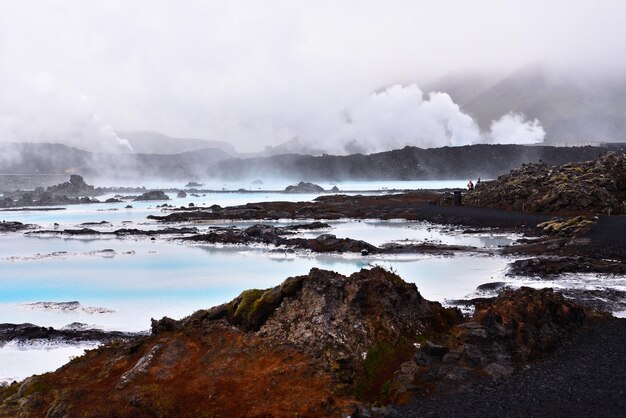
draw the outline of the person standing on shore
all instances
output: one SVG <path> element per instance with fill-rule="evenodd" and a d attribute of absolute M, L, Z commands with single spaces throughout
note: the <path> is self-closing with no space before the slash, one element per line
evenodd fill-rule
<path fill-rule="evenodd" d="M 470 191 L 474 189 L 474 186 L 471 180 L 470 180 L 467 185 L 468 190 Z"/>

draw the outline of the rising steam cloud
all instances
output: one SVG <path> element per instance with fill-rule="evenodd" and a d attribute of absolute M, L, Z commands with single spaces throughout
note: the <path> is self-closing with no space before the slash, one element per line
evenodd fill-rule
<path fill-rule="evenodd" d="M 516 113 L 504 114 L 498 121 L 493 121 L 489 132 L 481 132 L 473 118 L 463 112 L 447 93 L 435 92 L 426 95 L 415 85 L 402 86 L 394 85 L 371 95 L 347 110 L 344 124 L 337 130 L 340 135 L 325 142 L 324 147 L 331 152 L 341 153 L 364 152 L 378 152 L 400 148 L 408 145 L 424 148 L 467 145 L 479 143 L 528 144 L 543 142 L 545 133 L 538 120 L 526 121 L 524 115 Z"/>
<path fill-rule="evenodd" d="M 88 99 L 79 92 L 60 84 L 54 77 L 47 73 L 39 73 L 31 78 L 17 77 L 9 77 L 5 73 L 0 82 L 0 141 L 9 142 L 39 142 L 60 143 L 84 149 L 107 152 L 126 152 L 133 151 L 128 141 L 119 137 L 110 126 L 103 122 L 95 113 Z"/>
<path fill-rule="evenodd" d="M 491 123 L 490 132 L 481 132 L 476 122 L 457 105 L 446 92 L 433 92 L 426 95 L 415 85 L 395 85 L 374 93 L 348 107 L 343 113 L 344 118 L 318 119 L 316 123 L 331 126 L 319 138 L 320 131 L 312 132 L 308 125 L 290 127 L 304 145 L 316 144 L 317 148 L 327 152 L 339 154 L 378 152 L 401 148 L 408 145 L 426 148 L 448 146 L 458 146 L 480 143 L 529 144 L 543 141 L 545 133 L 538 120 L 526 121 L 522 114 L 514 113 L 506 114 Z M 10 142 L 57 142 L 93 151 L 114 152 L 128 152 L 133 150 L 128 141 L 119 137 L 111 126 L 100 119 L 94 112 L 88 99 L 80 93 L 60 84 L 54 77 L 44 73 L 28 80 L 17 78 L 1 82 L 2 91 L 9 93 L 0 97 L 0 140 Z M 253 137 L 259 133 L 252 130 L 245 135 Z M 271 115 L 278 119 L 281 115 Z"/>
<path fill-rule="evenodd" d="M 503 144 L 530 144 L 542 142 L 545 136 L 544 130 L 537 118 L 531 121 L 526 121 L 524 115 L 520 113 L 510 113 L 503 116 L 496 121 L 492 121 L 490 127 L 490 137 L 493 142 Z"/>

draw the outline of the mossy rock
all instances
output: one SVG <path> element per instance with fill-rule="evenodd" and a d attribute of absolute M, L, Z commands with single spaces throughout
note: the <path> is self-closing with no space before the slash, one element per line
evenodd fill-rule
<path fill-rule="evenodd" d="M 255 289 L 251 289 L 245 291 L 241 293 L 239 297 L 240 301 L 234 306 L 233 319 L 238 322 L 242 322 L 246 320 L 249 316 L 251 311 L 254 304 L 267 290 Z"/>
<path fill-rule="evenodd" d="M 238 298 L 239 301 L 231 307 L 232 312 L 230 316 L 231 321 L 242 328 L 245 331 L 258 331 L 268 318 L 280 304 L 285 296 L 279 289 L 270 289 L 266 290 L 252 289 L 243 292 Z"/>
<path fill-rule="evenodd" d="M 391 380 L 401 364 L 408 360 L 414 355 L 415 351 L 414 341 L 405 338 L 401 338 L 395 342 L 384 341 L 374 346 L 369 350 L 363 362 L 361 370 L 354 386 L 355 394 L 359 399 L 372 402 L 384 400 L 387 395 L 390 380 Z"/>

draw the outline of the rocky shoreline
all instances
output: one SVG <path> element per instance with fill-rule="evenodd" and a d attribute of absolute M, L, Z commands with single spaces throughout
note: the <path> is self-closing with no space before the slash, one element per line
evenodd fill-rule
<path fill-rule="evenodd" d="M 366 219 L 378 220 L 401 219 L 411 221 L 426 221 L 439 224 L 458 225 L 475 228 L 527 229 L 549 220 L 549 216 L 485 208 L 477 208 L 466 206 L 449 206 L 444 203 L 442 193 L 420 191 L 416 192 L 376 196 L 355 195 L 357 196 L 340 195 L 321 196 L 310 202 L 262 202 L 228 207 L 214 206 L 207 208 L 185 208 L 166 215 L 151 215 L 147 218 L 163 222 L 185 222 L 223 220 L 276 220 L 280 219 L 309 220 Z"/>
<path fill-rule="evenodd" d="M 86 324 L 76 323 L 70 325 L 62 329 L 57 329 L 50 327 L 41 327 L 30 323 L 16 324 L 11 324 L 5 323 L 0 325 L 0 347 L 9 342 L 15 342 L 19 344 L 26 344 L 41 341 L 61 343 L 96 342 L 105 343 L 117 340 L 131 340 L 139 337 L 142 333 L 131 333 L 116 331 L 106 331 L 95 328 L 89 328 Z"/>

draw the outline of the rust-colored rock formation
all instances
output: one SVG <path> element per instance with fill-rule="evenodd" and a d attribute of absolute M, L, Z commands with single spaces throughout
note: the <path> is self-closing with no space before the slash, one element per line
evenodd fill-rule
<path fill-rule="evenodd" d="M 88 352 L 55 372 L 33 377 L 0 390 L 0 416 L 87 416 L 91 417 L 136 416 L 336 416 L 372 402 L 401 402 L 439 390 L 454 389 L 477 378 L 499 378 L 559 343 L 582 325 L 590 314 L 551 292 L 526 289 L 506 292 L 492 303 L 478 307 L 473 319 L 465 320 L 458 311 L 424 299 L 413 284 L 409 284 L 393 273 L 379 267 L 345 276 L 334 272 L 314 269 L 307 275 L 289 278 L 273 289 L 246 291 L 229 303 L 198 312 L 179 321 L 165 318 L 152 323 L 152 335 L 127 342 L 114 342 Z"/>

